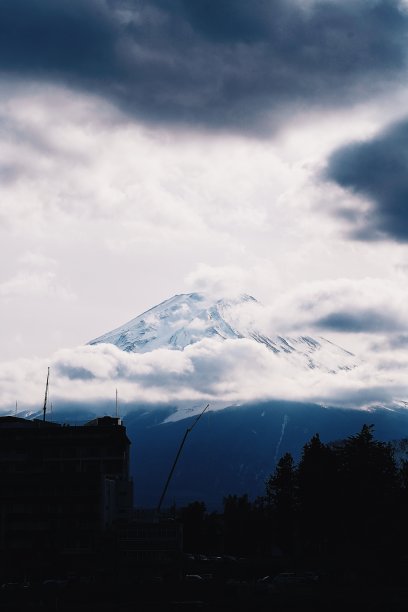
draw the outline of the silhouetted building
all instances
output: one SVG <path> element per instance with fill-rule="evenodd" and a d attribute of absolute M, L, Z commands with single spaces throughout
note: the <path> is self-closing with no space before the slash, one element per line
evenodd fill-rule
<path fill-rule="evenodd" d="M 63 425 L 39 420 L 30 420 L 9 416 L 0 418 L 0 547 L 3 557 L 9 553 L 28 557 L 46 553 L 68 554 L 94 551 L 101 536 L 106 529 L 116 522 L 126 521 L 130 516 L 132 508 L 132 484 L 129 474 L 129 449 L 130 443 L 120 419 L 109 417 L 98 418 L 82 426 Z"/>
<path fill-rule="evenodd" d="M 132 520 L 119 524 L 117 530 L 117 544 L 121 557 L 130 564 L 141 563 L 164 563 L 176 561 L 181 555 L 183 548 L 183 526 L 172 517 L 174 513 L 162 511 L 159 515 L 158 510 L 134 509 Z"/>

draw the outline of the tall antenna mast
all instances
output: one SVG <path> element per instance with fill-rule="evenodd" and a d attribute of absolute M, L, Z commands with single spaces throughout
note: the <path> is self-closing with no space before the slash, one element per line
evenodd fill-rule
<path fill-rule="evenodd" d="M 49 381 L 50 367 L 48 367 L 47 376 L 45 393 L 43 409 L 43 421 L 45 421 L 47 404 L 48 394 Z"/>
<path fill-rule="evenodd" d="M 116 412 L 116 417 L 118 417 L 118 392 L 116 388 L 115 404 Z"/>

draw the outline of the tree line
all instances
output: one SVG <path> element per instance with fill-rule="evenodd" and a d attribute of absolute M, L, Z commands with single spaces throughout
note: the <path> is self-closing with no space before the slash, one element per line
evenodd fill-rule
<path fill-rule="evenodd" d="M 227 495 L 223 501 L 223 512 L 208 513 L 203 502 L 195 502 L 180 511 L 180 518 L 184 525 L 185 550 L 229 553 L 236 555 L 274 555 L 319 562 L 325 561 L 370 564 L 388 564 L 406 554 L 408 541 L 408 460 L 396 460 L 393 445 L 375 439 L 373 425 L 364 425 L 359 433 L 337 443 L 325 444 L 316 433 L 303 448 L 300 460 L 297 465 L 289 452 L 280 458 L 273 473 L 266 479 L 264 495 L 252 501 L 245 495 Z"/>

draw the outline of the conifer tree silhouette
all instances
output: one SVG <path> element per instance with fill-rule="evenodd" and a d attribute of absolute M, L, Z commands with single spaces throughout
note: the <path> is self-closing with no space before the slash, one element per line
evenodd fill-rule
<path fill-rule="evenodd" d="M 359 433 L 348 438 L 339 454 L 340 464 L 340 503 L 341 509 L 339 514 L 342 518 L 342 535 L 344 543 L 363 555 L 370 555 L 372 551 L 384 551 L 392 548 L 394 540 L 393 527 L 393 517 L 398 496 L 398 473 L 392 447 L 388 444 L 374 439 L 374 426 L 365 424 Z"/>
<path fill-rule="evenodd" d="M 332 544 L 333 534 L 333 517 L 336 511 L 338 484 L 338 473 L 336 456 L 329 446 L 321 442 L 319 434 L 315 434 L 304 447 L 298 470 L 299 525 L 302 548 L 310 553 L 321 554 L 328 552 Z"/>
<path fill-rule="evenodd" d="M 292 552 L 294 544 L 296 509 L 296 497 L 297 477 L 296 470 L 293 458 L 289 452 L 282 456 L 277 465 L 275 471 L 266 482 L 266 502 L 273 525 L 274 535 L 276 543 L 281 547 L 284 552 Z"/>

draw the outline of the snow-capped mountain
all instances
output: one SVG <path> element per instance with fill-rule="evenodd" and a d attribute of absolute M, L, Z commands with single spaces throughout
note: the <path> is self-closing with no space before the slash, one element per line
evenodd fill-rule
<path fill-rule="evenodd" d="M 188 293 L 174 296 L 119 327 L 89 342 L 89 344 L 110 343 L 127 352 L 145 353 L 160 348 L 180 350 L 208 338 L 219 341 L 248 339 L 261 344 L 279 357 L 299 366 L 322 369 L 327 372 L 353 369 L 357 364 L 356 356 L 323 338 L 316 339 L 306 335 L 290 337 L 268 333 L 263 327 L 264 314 L 262 305 L 252 296 L 244 295 L 232 300 L 221 299 L 212 301 L 200 293 Z"/>
<path fill-rule="evenodd" d="M 216 338 L 224 339 L 241 338 L 245 336 L 238 329 L 234 329 L 232 322 L 231 312 L 239 303 L 251 301 L 256 303 L 255 299 L 249 296 L 243 296 L 241 300 L 231 301 L 219 300 L 212 304 L 202 295 L 197 293 L 189 293 L 175 296 L 154 307 L 116 329 L 90 342 L 92 344 L 104 342 L 111 343 L 128 352 L 148 352 L 157 348 L 164 348 L 183 349 L 187 346 L 206 338 Z"/>

